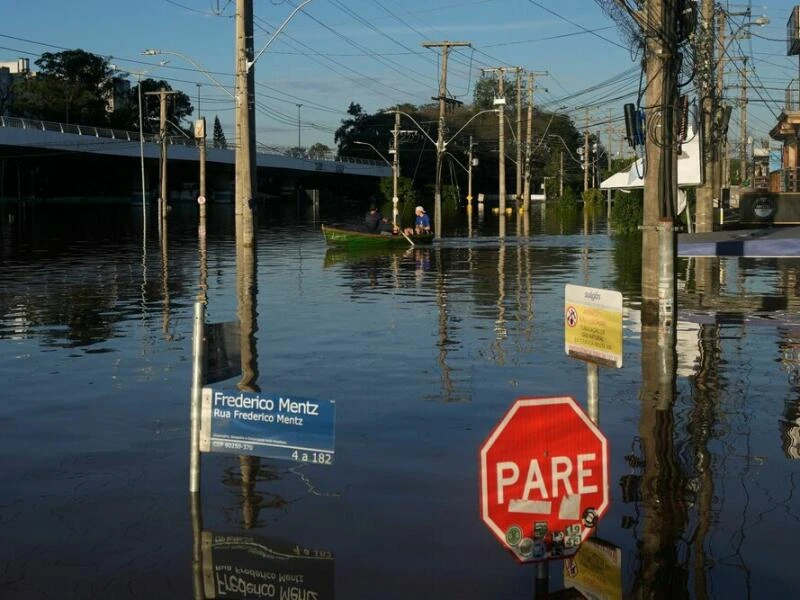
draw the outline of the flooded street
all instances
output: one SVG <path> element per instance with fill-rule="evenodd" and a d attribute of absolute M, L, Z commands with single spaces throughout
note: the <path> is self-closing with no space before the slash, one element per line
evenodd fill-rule
<path fill-rule="evenodd" d="M 679 320 L 675 354 L 663 351 L 639 318 L 641 257 L 638 245 L 608 237 L 605 222 L 595 220 L 586 236 L 577 220 L 565 223 L 540 206 L 531 217 L 530 236 L 518 236 L 512 221 L 502 241 L 491 215 L 431 246 L 364 254 L 327 249 L 317 220 L 279 215 L 260 218 L 256 242 L 255 383 L 264 392 L 336 401 L 335 462 L 330 466 L 212 453 L 202 455 L 200 495 L 192 501 L 189 492 L 189 415 L 193 306 L 202 290 L 207 296 L 207 323 L 237 320 L 236 256 L 232 207 L 210 206 L 206 252 L 199 252 L 196 207 L 179 205 L 170 216 L 168 244 L 162 248 L 154 220 L 143 237 L 140 205 L 44 205 L 25 212 L 3 205 L 0 229 L 0 382 L 0 455 L 4 458 L 0 488 L 0 597 L 12 599 L 335 598 L 528 599 L 564 588 L 565 561 L 519 565 L 481 520 L 479 448 L 514 400 L 522 396 L 571 396 L 586 407 L 587 366 L 564 353 L 564 290 L 567 283 L 620 291 L 624 297 L 623 367 L 599 369 L 599 426 L 609 441 L 610 506 L 596 533 L 621 559 L 619 597 L 714 598 L 796 597 L 800 578 L 791 566 L 800 513 L 795 487 L 800 481 L 800 259 L 678 259 Z M 667 378 L 670 396 L 653 387 L 655 377 Z M 282 556 L 284 581 L 276 577 L 275 556 Z M 202 563 L 192 565 L 197 549 L 205 549 Z M 216 384 L 236 389 L 237 378 Z"/>

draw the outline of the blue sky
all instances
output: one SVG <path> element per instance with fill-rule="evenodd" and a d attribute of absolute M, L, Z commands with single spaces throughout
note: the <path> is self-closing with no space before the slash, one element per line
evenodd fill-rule
<path fill-rule="evenodd" d="M 504 66 L 549 73 L 536 79 L 536 105 L 569 113 L 581 129 L 588 115 L 589 127 L 607 141 L 609 124 L 614 128 L 612 149 L 618 150 L 622 133 L 622 103 L 635 102 L 641 74 L 620 26 L 600 7 L 614 2 L 585 0 L 313 0 L 293 17 L 255 64 L 258 142 L 276 146 L 294 146 L 298 140 L 298 115 L 301 146 L 318 143 L 334 147 L 334 134 L 351 102 L 357 102 L 369 113 L 404 102 L 426 104 L 438 91 L 440 52 L 422 47 L 423 41 L 468 41 L 472 47 L 452 50 L 448 67 L 448 91 L 456 97 L 470 103 L 475 82 L 485 68 Z M 0 0 L 0 61 L 29 57 L 32 63 L 42 53 L 78 48 L 111 57 L 111 62 L 127 72 L 148 71 L 144 76 L 166 80 L 189 95 L 209 121 L 217 114 L 230 141 L 233 137 L 233 105 L 230 95 L 212 80 L 233 91 L 235 0 L 141 0 L 134 2 L 39 0 Z M 786 22 L 795 3 L 781 0 L 752 6 L 752 15 L 768 15 L 770 24 L 750 29 L 759 36 L 742 39 L 741 33 L 729 44 L 729 55 L 748 53 L 748 136 L 766 139 L 783 105 L 785 87 L 798 75 L 798 56 L 786 57 Z M 254 0 L 255 48 L 259 52 L 300 0 Z M 738 59 L 727 64 L 730 99 L 739 98 Z M 141 51 L 153 47 L 185 55 L 144 56 Z M 729 135 L 738 137 L 738 111 L 734 111 Z M 722 2 L 732 12 L 743 12 L 749 5 Z M 730 17 L 733 30 L 744 23 L 743 17 Z"/>

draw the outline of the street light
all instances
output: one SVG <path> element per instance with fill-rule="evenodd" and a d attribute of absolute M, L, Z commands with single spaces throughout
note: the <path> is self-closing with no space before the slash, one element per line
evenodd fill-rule
<path fill-rule="evenodd" d="M 177 56 L 185 60 L 194 66 L 200 72 L 204 75 L 221 89 L 227 93 L 232 99 L 235 99 L 235 95 L 231 92 L 205 69 L 195 61 L 186 55 L 177 51 L 158 49 L 146 49 L 141 53 L 146 56 L 167 55 L 172 55 Z"/>
<path fill-rule="evenodd" d="M 296 104 L 298 111 L 298 149 L 302 148 L 301 141 L 301 115 L 300 110 L 303 105 L 302 103 L 298 103 Z"/>
<path fill-rule="evenodd" d="M 141 185 L 143 220 L 143 227 L 146 227 L 146 192 L 145 173 L 144 150 L 143 125 L 142 93 L 141 86 L 141 78 L 148 71 L 119 71 L 116 66 L 111 64 L 112 69 L 119 72 L 123 76 L 132 74 L 136 75 L 137 79 L 138 111 L 139 144 L 140 156 Z"/>

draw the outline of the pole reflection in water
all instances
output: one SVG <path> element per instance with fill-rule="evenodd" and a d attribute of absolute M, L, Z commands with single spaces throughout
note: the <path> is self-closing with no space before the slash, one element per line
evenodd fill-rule
<path fill-rule="evenodd" d="M 161 256 L 162 294 L 163 298 L 162 309 L 162 328 L 165 339 L 170 341 L 175 338 L 170 330 L 170 300 L 169 277 L 169 259 L 168 236 L 168 226 L 167 219 L 163 219 L 161 225 L 160 246 Z"/>
<path fill-rule="evenodd" d="M 686 566 L 680 563 L 679 547 L 687 522 L 687 510 L 685 502 L 686 481 L 680 466 L 674 442 L 675 430 L 673 410 L 675 395 L 675 328 L 660 328 L 643 324 L 641 333 L 642 353 L 642 385 L 640 395 L 641 412 L 639 426 L 639 436 L 642 450 L 643 472 L 639 492 L 642 519 L 638 558 L 639 563 L 630 597 L 679 598 L 688 597 Z"/>
<path fill-rule="evenodd" d="M 501 366 L 505 364 L 505 349 L 502 342 L 507 338 L 508 332 L 506 325 L 505 288 L 505 260 L 506 246 L 504 240 L 501 239 L 498 249 L 497 268 L 497 298 L 496 302 L 497 312 L 497 316 L 494 326 L 494 339 L 492 347 L 496 363 Z"/>
<path fill-rule="evenodd" d="M 451 376 L 451 369 L 447 362 L 448 347 L 451 342 L 448 336 L 448 325 L 449 317 L 448 312 L 446 278 L 444 272 L 441 247 L 437 247 L 436 252 L 437 269 L 436 286 L 436 302 L 438 310 L 437 330 L 438 364 L 440 368 L 442 377 L 442 401 L 451 402 L 457 400 L 454 393 L 454 386 Z"/>

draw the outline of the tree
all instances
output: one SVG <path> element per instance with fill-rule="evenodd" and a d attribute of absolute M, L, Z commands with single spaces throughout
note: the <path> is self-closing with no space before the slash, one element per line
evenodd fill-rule
<path fill-rule="evenodd" d="M 160 101 L 157 95 L 148 94 L 148 92 L 157 92 L 162 89 L 173 92 L 171 85 L 162 80 L 156 80 L 148 78 L 129 89 L 115 111 L 109 117 L 109 122 L 113 127 L 131 130 L 139 130 L 139 85 L 141 89 L 143 131 L 150 133 L 158 133 L 160 126 Z M 170 134 L 175 133 L 175 126 L 189 136 L 193 137 L 192 127 L 183 126 L 183 120 L 193 113 L 194 108 L 188 95 L 182 92 L 167 95 L 167 129 Z"/>
<path fill-rule="evenodd" d="M 213 147 L 216 148 L 227 149 L 227 142 L 218 116 L 215 116 L 214 120 L 213 131 Z"/>
<path fill-rule="evenodd" d="M 19 116 L 72 123 L 98 125 L 107 123 L 106 99 L 113 90 L 113 71 L 108 64 L 108 60 L 80 49 L 51 53 L 45 53 L 34 63 L 40 68 L 36 76 L 17 80 L 14 85 L 14 97 L 11 112 Z"/>
<path fill-rule="evenodd" d="M 316 143 L 310 147 L 307 152 L 309 158 L 315 159 L 324 158 L 330 153 L 330 149 L 328 146 L 321 143 Z"/>
<path fill-rule="evenodd" d="M 491 109 L 495 108 L 494 101 L 499 89 L 498 82 L 496 77 L 482 77 L 477 80 L 473 94 L 473 110 L 475 111 Z M 504 77 L 505 107 L 506 114 L 516 114 L 516 82 L 515 78 Z"/>

